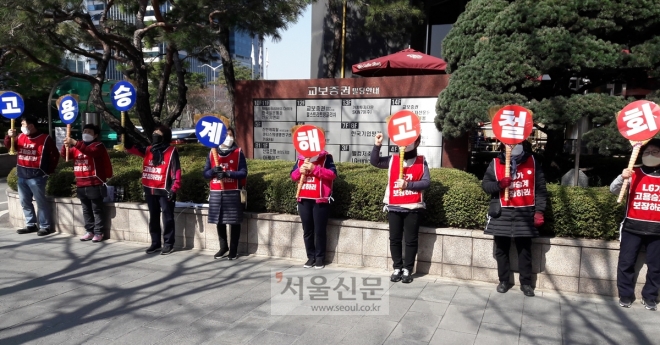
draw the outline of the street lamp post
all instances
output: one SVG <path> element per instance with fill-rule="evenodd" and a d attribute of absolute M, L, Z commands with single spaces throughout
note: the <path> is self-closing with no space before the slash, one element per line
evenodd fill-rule
<path fill-rule="evenodd" d="M 208 67 L 212 69 L 213 71 L 214 77 L 213 82 L 214 86 L 213 90 L 214 92 L 213 105 L 213 109 L 215 112 L 216 102 L 216 69 L 220 68 L 224 65 L 222 64 L 221 64 L 215 67 L 211 66 L 207 64 L 203 64 L 203 65 L 197 67 Z"/>

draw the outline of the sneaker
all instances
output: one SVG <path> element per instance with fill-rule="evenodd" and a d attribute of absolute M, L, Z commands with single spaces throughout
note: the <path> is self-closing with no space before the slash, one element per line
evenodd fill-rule
<path fill-rule="evenodd" d="M 407 284 L 412 282 L 413 280 L 412 276 L 409 271 L 409 270 L 404 268 L 402 271 L 403 271 L 402 278 L 402 283 L 406 283 Z"/>
<path fill-rule="evenodd" d="M 402 277 L 402 271 L 399 269 L 395 269 L 393 273 L 390 278 L 391 283 L 392 282 L 396 282 L 401 281 Z"/>
<path fill-rule="evenodd" d="M 103 240 L 104 235 L 102 234 L 98 235 L 94 235 L 93 240 L 92 238 L 92 242 L 99 242 Z"/>
<path fill-rule="evenodd" d="M 648 310 L 655 311 L 657 310 L 657 304 L 655 300 L 650 299 L 642 298 L 641 303 L 646 306 L 644 307 Z"/>
<path fill-rule="evenodd" d="M 314 269 L 322 269 L 326 266 L 323 264 L 315 264 L 314 267 Z"/>
<path fill-rule="evenodd" d="M 87 241 L 92 240 L 92 239 L 94 236 L 94 234 L 90 232 L 88 232 L 79 239 L 82 241 Z"/>
<path fill-rule="evenodd" d="M 228 249 L 221 249 L 214 255 L 214 259 L 218 259 L 224 257 L 228 251 Z"/>
<path fill-rule="evenodd" d="M 238 255 L 236 255 L 232 257 L 230 256 L 227 257 L 228 260 L 236 260 L 238 257 Z"/>
<path fill-rule="evenodd" d="M 631 308 L 633 302 L 633 298 L 628 296 L 621 296 L 619 300 L 619 305 L 622 307 L 627 308 Z M 642 302 L 643 304 L 643 301 Z"/>
<path fill-rule="evenodd" d="M 151 254 L 161 250 L 161 246 L 160 245 L 152 244 L 146 251 L 147 254 Z"/>
<path fill-rule="evenodd" d="M 509 283 L 503 281 L 498 284 L 497 289 L 496 289 L 498 293 L 506 293 L 511 287 Z"/>
<path fill-rule="evenodd" d="M 304 265 L 303 268 L 311 268 L 315 266 L 315 260 L 312 259 L 308 259 Z"/>
<path fill-rule="evenodd" d="M 17 233 L 20 234 L 26 234 L 39 231 L 37 230 L 39 229 L 35 226 L 28 226 L 25 228 L 17 230 Z"/>
<path fill-rule="evenodd" d="M 524 295 L 528 297 L 535 297 L 534 290 L 531 285 L 522 285 L 521 287 L 521 291 L 523 291 Z"/>
<path fill-rule="evenodd" d="M 161 255 L 167 255 L 172 253 L 173 251 L 173 246 L 171 245 L 165 244 L 167 245 L 164 245 L 161 251 Z"/>
<path fill-rule="evenodd" d="M 50 229 L 46 228 L 41 228 L 37 233 L 38 236 L 45 236 L 54 232 Z"/>

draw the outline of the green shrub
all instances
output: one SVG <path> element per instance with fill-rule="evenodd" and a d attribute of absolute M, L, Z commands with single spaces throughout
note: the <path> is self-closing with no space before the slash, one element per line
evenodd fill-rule
<path fill-rule="evenodd" d="M 546 212 L 546 224 L 541 228 L 542 234 L 552 236 L 611 239 L 616 238 L 619 224 L 622 220 L 624 207 L 616 202 L 616 196 L 610 194 L 607 188 L 591 188 L 567 187 L 549 184 L 548 208 Z M 442 168 L 431 170 L 431 185 L 423 197 L 428 207 L 421 218 L 424 226 L 484 229 L 489 197 L 481 188 L 479 180 L 473 175 L 459 170 Z M 387 171 L 364 164 L 350 163 L 337 163 L 338 176 L 334 183 L 331 217 L 382 222 L 386 221 L 386 215 L 383 211 L 383 200 L 387 178 Z M 248 160 L 248 211 L 297 214 L 295 195 L 296 184 L 289 178 L 293 163 L 288 161 L 274 161 Z M 179 149 L 182 168 L 182 184 L 176 200 L 187 202 L 203 203 L 207 201 L 209 190 L 208 181 L 203 178 L 202 171 L 209 150 L 199 145 L 187 145 Z M 114 176 L 107 184 L 124 187 L 126 201 L 143 202 L 143 190 L 141 182 L 142 158 L 112 151 Z M 71 162 L 65 163 L 62 159 L 58 169 L 49 179 L 46 191 L 53 196 L 68 197 L 75 192 L 75 183 Z M 8 175 L 8 186 L 16 191 L 17 178 L 15 168 Z"/>
<path fill-rule="evenodd" d="M 7 181 L 8 187 L 15 191 L 17 191 L 18 178 L 17 176 L 16 167 L 15 167 L 11 169 L 7 177 Z"/>

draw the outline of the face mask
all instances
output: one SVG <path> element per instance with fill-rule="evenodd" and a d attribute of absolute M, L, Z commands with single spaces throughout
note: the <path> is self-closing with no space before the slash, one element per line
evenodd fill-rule
<path fill-rule="evenodd" d="M 90 134 L 84 133 L 83 132 L 82 137 L 83 142 L 92 142 L 94 140 L 94 136 Z"/>
<path fill-rule="evenodd" d="M 414 142 L 413 144 L 411 144 L 405 147 L 405 152 L 410 152 L 414 150 L 416 147 Z"/>
<path fill-rule="evenodd" d="M 154 133 L 152 136 L 152 144 L 154 145 L 159 144 L 163 142 L 163 136 L 159 134 Z"/>
<path fill-rule="evenodd" d="M 234 139 L 233 137 L 227 136 L 223 143 L 220 145 L 228 148 L 229 148 L 233 145 Z"/>
<path fill-rule="evenodd" d="M 26 135 L 29 135 L 30 133 L 30 131 L 27 126 L 22 126 L 21 128 L 21 132 Z"/>
<path fill-rule="evenodd" d="M 523 149 L 522 145 L 515 145 L 511 151 L 511 156 L 518 156 L 523 153 Z"/>
<path fill-rule="evenodd" d="M 644 166 L 653 167 L 660 165 L 660 157 L 652 156 L 654 155 L 651 155 L 647 156 L 643 156 L 642 158 L 642 162 Z"/>

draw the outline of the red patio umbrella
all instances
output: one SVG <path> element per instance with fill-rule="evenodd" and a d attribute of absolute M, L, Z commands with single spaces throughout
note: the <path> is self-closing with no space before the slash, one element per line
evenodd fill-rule
<path fill-rule="evenodd" d="M 399 52 L 356 64 L 352 65 L 352 73 L 361 76 L 391 76 L 412 75 L 445 74 L 446 62 L 442 59 L 422 53 L 413 49 L 405 49 Z"/>

